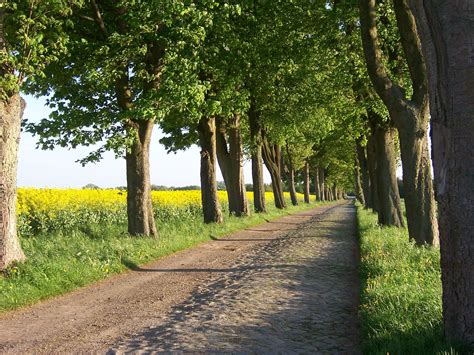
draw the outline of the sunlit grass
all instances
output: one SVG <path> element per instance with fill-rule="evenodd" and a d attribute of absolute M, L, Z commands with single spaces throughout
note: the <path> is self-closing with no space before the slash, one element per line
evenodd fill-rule
<path fill-rule="evenodd" d="M 414 243 L 409 242 L 407 230 L 391 227 L 378 227 L 376 215 L 358 206 L 358 217 L 361 260 L 360 264 L 361 292 L 361 303 L 360 312 L 362 327 L 363 354 L 421 354 L 456 353 L 453 349 L 443 341 L 442 326 L 442 318 L 440 256 L 438 248 L 417 247 Z"/>

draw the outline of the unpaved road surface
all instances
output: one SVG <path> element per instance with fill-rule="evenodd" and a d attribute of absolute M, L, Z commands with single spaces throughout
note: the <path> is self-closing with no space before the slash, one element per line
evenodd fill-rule
<path fill-rule="evenodd" d="M 357 267 L 357 244 L 355 234 L 355 208 L 350 202 L 333 207 L 325 206 L 286 217 L 236 233 L 224 239 L 212 241 L 186 251 L 180 252 L 144 267 L 23 310 L 0 315 L 0 353 L 73 353 L 82 352 L 111 353 L 163 351 L 167 352 L 312 353 L 359 353 L 357 312 L 358 300 Z"/>

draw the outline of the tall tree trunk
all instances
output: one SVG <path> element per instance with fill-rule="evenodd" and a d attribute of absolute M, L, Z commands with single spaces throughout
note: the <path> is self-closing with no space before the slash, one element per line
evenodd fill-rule
<path fill-rule="evenodd" d="M 287 155 L 286 160 L 287 160 L 288 178 L 289 189 L 291 201 L 293 206 L 297 206 L 298 204 L 295 185 L 295 170 L 291 156 L 289 147 L 287 142 L 286 147 L 286 151 Z"/>
<path fill-rule="evenodd" d="M 370 187 L 370 181 L 369 172 L 366 154 L 366 149 L 358 141 L 356 145 L 357 155 L 357 159 L 359 164 L 360 170 L 361 182 L 362 188 L 365 204 L 365 208 L 372 208 L 371 204 Z"/>
<path fill-rule="evenodd" d="M 331 190 L 332 195 L 333 199 L 333 200 L 337 200 L 337 187 L 335 183 L 334 183 Z"/>
<path fill-rule="evenodd" d="M 132 235 L 156 236 L 157 234 L 153 211 L 151 194 L 150 171 L 149 157 L 151 136 L 153 130 L 154 120 L 134 122 L 131 131 L 134 136 L 132 145 L 126 155 L 127 185 L 128 232 Z"/>
<path fill-rule="evenodd" d="M 318 169 L 319 181 L 319 187 L 321 195 L 321 201 L 327 201 L 328 199 L 328 197 L 326 193 L 325 182 L 325 175 L 324 168 L 319 167 Z"/>
<path fill-rule="evenodd" d="M 199 138 L 201 149 L 201 169 L 200 173 L 201 183 L 201 194 L 204 222 L 207 223 L 219 223 L 223 222 L 223 218 L 219 201 L 218 194 L 216 176 L 216 135 L 215 118 L 203 118 L 200 121 L 198 126 Z"/>
<path fill-rule="evenodd" d="M 255 212 L 260 213 L 266 212 L 265 189 L 263 177 L 262 139 L 261 128 L 259 122 L 258 114 L 256 110 L 255 100 L 252 97 L 250 108 L 248 113 L 250 130 L 251 146 L 252 173 L 253 191 L 253 200 Z"/>
<path fill-rule="evenodd" d="M 447 1 L 428 1 L 412 0 L 412 4 L 420 31 L 428 69 L 431 109 L 431 120 L 432 148 L 436 193 L 438 204 L 443 295 L 443 314 L 445 335 L 448 340 L 467 344 L 474 348 L 474 197 L 473 191 L 474 179 L 474 108 L 473 92 L 474 82 L 473 49 L 474 27 L 473 23 L 474 7 L 471 0 Z"/>
<path fill-rule="evenodd" d="M 383 63 L 383 55 L 378 42 L 376 11 L 376 0 L 360 0 L 361 27 L 362 39 L 366 60 L 368 72 L 375 89 L 387 108 L 394 123 L 399 133 L 402 156 L 403 178 L 406 191 L 405 199 L 409 236 L 419 245 L 426 244 L 433 245 L 438 243 L 438 228 L 436 218 L 436 209 L 431 178 L 431 169 L 427 146 L 428 104 L 428 95 L 426 69 L 415 22 L 406 0 L 394 0 L 393 3 L 401 40 L 412 83 L 413 93 L 411 98 L 405 97 L 405 90 L 390 79 Z"/>
<path fill-rule="evenodd" d="M 217 150 L 217 158 L 226 186 L 229 203 L 229 212 L 234 215 L 239 216 L 245 216 L 249 214 L 244 178 L 243 171 L 243 155 L 242 140 L 240 130 L 240 116 L 235 115 L 226 126 L 222 119 L 216 120 L 217 128 L 216 140 Z"/>
<path fill-rule="evenodd" d="M 418 245 L 427 244 L 436 246 L 439 242 L 439 236 L 436 207 L 432 178 L 431 167 L 431 161 L 428 148 L 428 124 L 429 120 L 428 105 L 423 108 L 423 112 L 409 112 L 401 113 L 405 118 L 414 115 L 407 121 L 416 127 L 410 127 L 404 126 L 398 130 L 399 134 L 403 176 L 404 196 L 406 211 L 409 234 L 415 240 Z"/>
<path fill-rule="evenodd" d="M 369 197 L 370 195 L 370 200 L 368 204 L 373 211 L 374 212 L 378 213 L 379 205 L 378 197 L 377 178 L 377 169 L 376 148 L 376 144 L 374 134 L 371 134 L 368 139 L 367 150 L 367 162 L 370 181 L 370 192 Z"/>
<path fill-rule="evenodd" d="M 272 186 L 274 197 L 274 201 L 275 205 L 278 209 L 282 209 L 286 208 L 286 203 L 284 198 L 283 189 L 283 185 L 281 177 L 281 155 L 280 148 L 276 145 L 270 145 L 268 141 L 263 137 L 262 153 L 263 159 L 268 170 L 270 174 L 272 182 Z"/>
<path fill-rule="evenodd" d="M 316 199 L 316 201 L 323 201 L 321 195 L 322 193 L 320 189 L 319 172 L 319 167 L 316 167 L 316 169 L 314 175 L 314 184 Z"/>
<path fill-rule="evenodd" d="M 288 176 L 289 184 L 289 188 L 291 201 L 293 206 L 297 206 L 298 205 L 298 201 L 296 193 L 295 182 L 295 172 L 294 168 L 292 164 L 290 164 L 289 169 Z"/>
<path fill-rule="evenodd" d="M 0 101 L 0 190 L 0 271 L 15 261 L 21 261 L 25 259 L 17 234 L 16 204 L 17 194 L 16 189 L 17 173 L 18 153 L 21 121 L 25 107 L 25 103 L 19 94 L 15 94 L 6 101 Z"/>
<path fill-rule="evenodd" d="M 306 161 L 304 167 L 304 202 L 308 204 L 310 203 L 310 167 L 308 161 Z"/>
<path fill-rule="evenodd" d="M 364 194 L 361 181 L 360 165 L 356 155 L 355 159 L 354 160 L 354 186 L 356 198 L 362 205 L 365 205 L 365 201 Z"/>
<path fill-rule="evenodd" d="M 404 224 L 398 187 L 396 175 L 396 165 L 394 141 L 394 128 L 380 126 L 375 128 L 375 134 L 377 169 L 376 171 L 378 200 L 378 224 L 390 226 L 403 227 Z"/>

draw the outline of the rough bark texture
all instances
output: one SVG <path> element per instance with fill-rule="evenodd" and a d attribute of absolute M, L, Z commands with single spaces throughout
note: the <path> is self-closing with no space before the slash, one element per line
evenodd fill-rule
<path fill-rule="evenodd" d="M 217 125 L 216 135 L 217 157 L 226 186 L 229 204 L 229 212 L 234 215 L 239 216 L 247 216 L 249 213 L 243 170 L 243 153 L 242 140 L 240 128 L 240 116 L 236 115 L 226 124 L 222 119 L 217 119 L 216 123 Z"/>
<path fill-rule="evenodd" d="M 405 97 L 405 90 L 390 79 L 383 64 L 383 55 L 379 47 L 376 20 L 376 0 L 360 0 L 361 31 L 368 72 L 376 91 L 386 106 L 399 133 L 403 171 L 403 177 L 406 194 L 405 199 L 408 227 L 410 238 L 415 240 L 418 245 L 425 244 L 434 245 L 438 243 L 438 229 L 436 217 L 436 208 L 431 177 L 431 168 L 427 145 L 428 111 L 428 95 L 425 65 L 415 22 L 406 0 L 394 0 L 394 7 L 401 38 L 401 42 L 407 62 L 413 87 L 413 96 L 409 99 Z"/>
<path fill-rule="evenodd" d="M 411 0 L 422 38 L 423 48 L 428 67 L 431 110 L 432 146 L 436 193 L 439 209 L 439 218 L 443 297 L 443 313 L 445 334 L 448 340 L 465 343 L 474 348 L 474 196 L 473 192 L 474 180 L 474 101 L 473 97 L 474 77 L 474 3 L 469 0 L 460 0 L 451 2 L 437 0 L 431 1 Z"/>
<path fill-rule="evenodd" d="M 248 113 L 249 119 L 251 142 L 252 147 L 251 148 L 252 172 L 254 210 L 258 213 L 262 213 L 266 212 L 265 189 L 263 177 L 262 139 L 261 130 L 254 100 L 252 99 L 249 111 Z"/>
<path fill-rule="evenodd" d="M 371 204 L 370 187 L 370 181 L 369 172 L 366 154 L 366 149 L 358 141 L 356 146 L 357 154 L 357 160 L 359 164 L 360 173 L 362 190 L 365 203 L 365 208 L 372 208 Z"/>
<path fill-rule="evenodd" d="M 310 167 L 308 162 L 306 160 L 304 167 L 304 202 L 306 203 L 310 203 Z"/>
<path fill-rule="evenodd" d="M 200 147 L 201 147 L 201 167 L 200 171 L 201 185 L 201 194 L 204 222 L 207 223 L 219 223 L 223 222 L 223 218 L 219 201 L 218 194 L 216 176 L 216 135 L 215 118 L 202 118 L 199 123 L 198 127 Z"/>
<path fill-rule="evenodd" d="M 126 155 L 127 185 L 128 232 L 132 235 L 156 236 L 157 234 L 153 211 L 151 193 L 150 170 L 149 158 L 151 137 L 154 124 L 153 120 L 147 121 L 140 121 L 133 124 L 132 131 L 134 135 L 134 141 Z"/>
<path fill-rule="evenodd" d="M 274 197 L 274 202 L 276 207 L 280 209 L 286 208 L 286 204 L 283 193 L 283 185 L 281 177 L 281 152 L 279 146 L 270 144 L 263 135 L 262 155 L 266 166 L 270 174 L 272 182 L 272 186 Z"/>
<path fill-rule="evenodd" d="M 377 189 L 377 175 L 376 171 L 377 167 L 376 152 L 376 147 L 375 138 L 372 133 L 369 137 L 367 147 L 367 162 L 370 181 L 370 195 L 369 193 L 370 199 L 368 205 L 374 212 L 378 212 L 379 205 Z"/>
<path fill-rule="evenodd" d="M 376 150 L 377 170 L 376 170 L 378 201 L 378 221 L 380 225 L 403 227 L 404 224 L 398 187 L 396 175 L 396 159 L 394 143 L 394 129 L 390 127 L 377 127 L 374 134 L 376 146 Z"/>
<path fill-rule="evenodd" d="M 17 94 L 10 97 L 9 101 L 0 101 L 0 204 L 0 271 L 15 261 L 22 261 L 25 257 L 23 252 L 17 235 L 16 204 L 17 195 L 16 190 L 17 172 L 18 152 L 20 133 L 21 120 L 25 106 L 24 100 Z"/>

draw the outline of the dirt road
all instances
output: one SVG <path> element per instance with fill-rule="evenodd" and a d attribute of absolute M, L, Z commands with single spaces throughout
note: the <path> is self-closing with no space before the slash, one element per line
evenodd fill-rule
<path fill-rule="evenodd" d="M 224 239 L 212 241 L 186 251 L 180 252 L 144 267 L 24 310 L 9 313 L 0 317 L 0 352 L 7 353 L 93 352 L 106 353 L 141 351 L 257 352 L 341 353 L 359 353 L 357 314 L 358 295 L 357 272 L 357 245 L 355 237 L 355 210 L 352 204 L 345 203 L 332 207 L 324 206 L 283 218 L 236 233 Z"/>

